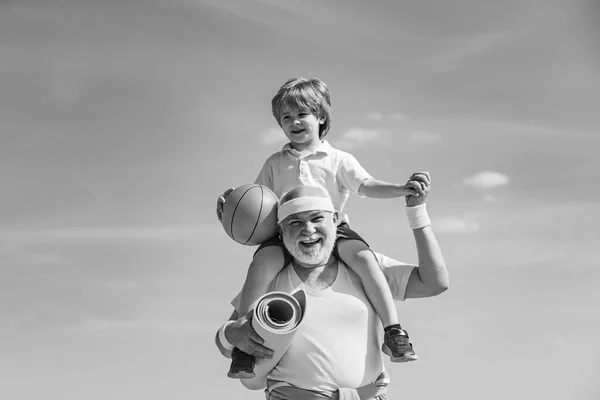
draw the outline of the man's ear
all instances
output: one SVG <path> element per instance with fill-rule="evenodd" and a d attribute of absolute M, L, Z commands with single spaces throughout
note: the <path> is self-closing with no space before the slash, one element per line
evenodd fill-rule
<path fill-rule="evenodd" d="M 281 237 L 282 235 L 282 229 L 281 224 L 277 224 L 277 232 Z"/>
<path fill-rule="evenodd" d="M 337 224 L 339 217 L 339 215 L 337 211 L 333 213 L 333 220 L 334 224 Z"/>

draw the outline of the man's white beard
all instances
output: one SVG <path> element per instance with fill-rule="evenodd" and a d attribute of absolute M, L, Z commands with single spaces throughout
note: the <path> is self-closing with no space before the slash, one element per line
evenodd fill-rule
<path fill-rule="evenodd" d="M 284 231 L 283 238 L 284 246 L 297 261 L 310 265 L 320 265 L 324 264 L 329 260 L 335 244 L 335 235 L 331 236 L 328 238 L 322 237 L 323 240 L 319 244 L 308 249 L 301 248 L 298 241 L 287 236 Z"/>

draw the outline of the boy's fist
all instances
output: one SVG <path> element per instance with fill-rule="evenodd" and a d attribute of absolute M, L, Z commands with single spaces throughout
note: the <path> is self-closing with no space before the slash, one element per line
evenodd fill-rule
<path fill-rule="evenodd" d="M 226 197 L 236 188 L 231 188 L 227 190 L 222 194 L 222 195 L 218 197 L 216 211 L 219 221 L 222 221 L 222 217 L 223 207 L 226 201 Z"/>
<path fill-rule="evenodd" d="M 409 196 L 414 196 L 418 198 L 419 194 L 410 180 L 406 183 L 406 184 L 400 187 L 399 192 L 400 196 L 408 197 Z"/>
<path fill-rule="evenodd" d="M 430 176 L 429 172 L 425 171 L 421 171 L 412 174 L 405 186 L 412 188 L 416 193 L 417 191 L 418 196 L 410 195 L 406 196 L 406 205 L 410 207 L 419 205 L 424 203 L 430 190 Z"/>

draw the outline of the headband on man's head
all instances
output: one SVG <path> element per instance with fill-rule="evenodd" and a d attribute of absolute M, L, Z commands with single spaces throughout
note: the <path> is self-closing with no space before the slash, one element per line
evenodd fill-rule
<path fill-rule="evenodd" d="M 335 209 L 331 200 L 329 197 L 311 196 L 306 196 L 302 197 L 298 197 L 280 203 L 278 207 L 277 214 L 278 223 L 280 223 L 286 218 L 293 214 L 308 211 L 313 211 L 318 210 L 331 212 L 335 212 Z M 281 200 L 286 200 L 286 195 Z"/>

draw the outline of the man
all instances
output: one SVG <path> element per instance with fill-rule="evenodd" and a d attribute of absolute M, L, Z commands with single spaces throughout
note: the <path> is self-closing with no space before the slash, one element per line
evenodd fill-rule
<path fill-rule="evenodd" d="M 292 260 L 273 281 L 270 289 L 290 292 L 301 287 L 306 293 L 307 311 L 286 352 L 267 378 L 267 400 L 323 399 L 386 399 L 385 390 L 387 383 L 381 351 L 380 323 L 364 291 L 357 275 L 332 255 L 335 242 L 337 216 L 326 191 L 319 188 L 303 186 L 290 191 L 281 200 L 278 210 L 279 230 L 286 248 L 292 256 Z M 438 295 L 448 288 L 448 274 L 440 248 L 431 228 L 425 207 L 425 202 L 430 186 L 429 173 L 414 173 L 409 182 L 420 195 L 406 197 L 406 211 L 410 226 L 413 230 L 419 259 L 419 267 L 404 265 L 379 254 L 378 258 L 395 298 L 399 300 Z M 272 357 L 272 351 L 265 346 L 244 315 L 240 319 L 235 311 L 229 321 L 217 334 L 216 343 L 223 355 L 228 356 L 233 346 L 258 358 Z"/>

